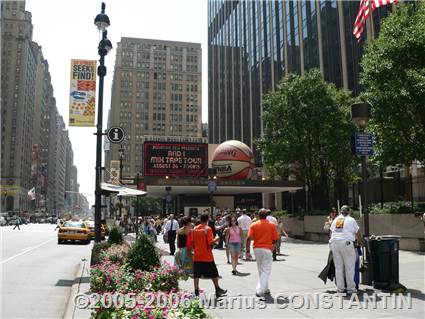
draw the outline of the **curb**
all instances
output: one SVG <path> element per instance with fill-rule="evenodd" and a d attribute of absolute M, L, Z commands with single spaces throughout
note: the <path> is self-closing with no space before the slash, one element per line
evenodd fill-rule
<path fill-rule="evenodd" d="M 64 313 L 62 317 L 64 319 L 74 319 L 76 314 L 77 308 L 74 302 L 74 298 L 80 291 L 81 286 L 82 282 L 82 279 L 87 271 L 88 271 L 90 267 L 89 263 L 86 259 L 82 259 L 77 270 L 73 285 L 71 286 L 71 290 L 68 301 L 67 302 Z"/>

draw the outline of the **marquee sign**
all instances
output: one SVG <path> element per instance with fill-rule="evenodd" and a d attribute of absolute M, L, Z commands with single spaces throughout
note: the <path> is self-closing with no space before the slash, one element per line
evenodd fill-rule
<path fill-rule="evenodd" d="M 150 142 L 148 141 L 144 143 L 144 176 L 190 176 L 192 177 L 207 176 L 208 172 L 208 143 L 179 143 L 157 142 Z"/>

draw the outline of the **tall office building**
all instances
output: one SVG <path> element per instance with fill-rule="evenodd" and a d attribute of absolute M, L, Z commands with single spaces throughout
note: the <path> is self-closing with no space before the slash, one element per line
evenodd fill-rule
<path fill-rule="evenodd" d="M 117 46 L 117 53 L 113 81 L 111 107 L 108 118 L 108 127 L 119 126 L 125 130 L 127 138 L 122 145 L 125 151 L 123 166 L 123 175 L 134 175 L 142 170 L 142 148 L 143 138 L 148 135 L 163 136 L 196 137 L 202 137 L 202 127 L 201 64 L 201 44 L 193 43 L 143 39 L 123 37 Z M 110 145 L 110 151 L 106 151 L 105 167 L 109 170 L 111 160 L 119 160 L 119 145 Z"/>
<path fill-rule="evenodd" d="M 39 210 L 54 214 L 64 211 L 68 208 L 65 204 L 64 193 L 71 185 L 71 178 L 70 171 L 73 165 L 73 151 L 62 117 L 59 113 L 57 107 L 47 60 L 44 58 L 41 46 L 32 41 L 32 30 L 31 13 L 25 10 L 25 1 L 1 1 L 1 8 L 1 114 L 1 210 L 6 211 L 26 211 Z M 28 190 L 35 188 L 36 199 L 32 201 L 28 196 Z"/>
<path fill-rule="evenodd" d="M 363 44 L 358 44 L 352 33 L 354 23 L 360 1 L 327 1 L 323 0 L 309 1 L 236 1 L 208 0 L 208 63 L 209 143 L 219 143 L 233 139 L 240 140 L 251 146 L 254 150 L 257 165 L 261 167 L 261 157 L 255 148 L 255 139 L 261 136 L 263 126 L 261 101 L 264 94 L 273 90 L 282 78 L 289 73 L 301 74 L 306 70 L 314 68 L 321 69 L 324 79 L 352 91 L 355 96 L 361 91 L 358 81 Z M 384 6 L 373 12 L 373 27 L 366 26 L 364 33 L 370 38 L 379 31 L 380 20 L 391 10 L 391 6 Z"/>
<path fill-rule="evenodd" d="M 45 207 L 47 196 L 47 175 L 48 161 L 49 139 L 49 119 L 50 115 L 49 110 L 49 97 L 53 95 L 53 88 L 51 84 L 48 61 L 44 59 L 41 49 L 42 48 L 33 42 L 33 45 L 38 49 L 37 69 L 33 121 L 32 136 L 31 181 L 36 193 L 36 207 Z"/>
<path fill-rule="evenodd" d="M 30 202 L 27 197 L 28 190 L 32 188 L 31 174 L 32 154 L 32 125 L 34 109 L 35 81 L 36 82 L 38 48 L 32 43 L 32 31 L 31 14 L 25 10 L 25 1 L 1 1 L 1 39 L 2 43 L 1 62 L 1 177 L 3 208 L 7 210 L 22 209 L 20 210 L 30 209 Z"/>

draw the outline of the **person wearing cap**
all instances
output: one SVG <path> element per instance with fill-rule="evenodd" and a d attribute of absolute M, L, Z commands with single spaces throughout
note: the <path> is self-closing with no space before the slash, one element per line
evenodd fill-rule
<path fill-rule="evenodd" d="M 267 210 L 263 208 L 259 210 L 259 220 L 251 224 L 249 229 L 248 236 L 246 243 L 246 250 L 248 255 L 250 252 L 250 248 L 251 240 L 253 240 L 254 254 L 256 259 L 259 276 L 259 280 L 256 289 L 256 296 L 262 298 L 267 294 L 271 294 L 268 285 L 268 281 L 271 273 L 272 265 L 272 254 L 273 248 L 279 237 L 277 231 L 276 226 L 267 220 Z"/>
<path fill-rule="evenodd" d="M 345 285 L 344 276 L 345 274 L 347 293 L 356 293 L 356 286 L 354 281 L 354 277 L 356 257 L 356 251 L 354 243 L 356 239 L 361 243 L 361 236 L 357 222 L 349 214 L 349 207 L 345 205 L 341 207 L 341 214 L 333 220 L 330 229 L 331 233 L 330 246 L 333 255 L 333 259 L 335 266 L 335 273 L 337 289 L 337 292 L 341 293 L 344 292 Z"/>

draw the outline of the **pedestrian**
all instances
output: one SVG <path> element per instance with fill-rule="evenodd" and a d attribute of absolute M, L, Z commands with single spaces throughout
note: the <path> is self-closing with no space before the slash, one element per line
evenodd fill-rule
<path fill-rule="evenodd" d="M 167 222 L 164 227 L 164 233 L 167 234 L 170 252 L 170 255 L 174 255 L 176 249 L 175 245 L 176 237 L 176 233 L 179 228 L 179 224 L 178 224 L 177 220 L 175 220 L 174 214 L 170 214 L 169 218 Z"/>
<path fill-rule="evenodd" d="M 230 226 L 228 227 L 226 243 L 227 241 L 231 255 L 232 273 L 234 275 L 238 274 L 236 269 L 241 248 L 242 233 L 242 229 L 239 226 L 236 217 L 232 216 L 230 220 Z"/>
<path fill-rule="evenodd" d="M 267 209 L 267 217 L 266 219 L 275 226 L 278 233 L 279 235 L 278 228 L 278 222 L 276 218 L 271 214 L 271 210 Z M 274 244 L 273 251 L 273 260 L 276 261 L 277 259 L 277 254 L 278 244 L 279 246 L 279 251 L 280 249 L 280 235 L 279 238 L 275 245 Z"/>
<path fill-rule="evenodd" d="M 225 219 L 220 215 L 222 214 L 217 214 L 217 219 L 216 217 L 215 225 L 216 235 L 219 236 L 220 239 L 218 243 L 215 247 L 217 249 L 223 249 L 224 237 L 224 231 L 226 226 L 225 221 Z"/>
<path fill-rule="evenodd" d="M 210 215 L 208 223 L 208 225 L 212 230 L 214 239 L 216 236 L 215 219 L 214 215 L 212 213 L 208 214 Z"/>
<path fill-rule="evenodd" d="M 228 235 L 229 227 L 231 223 L 230 224 L 231 216 L 232 215 L 226 215 L 225 217 L 226 223 L 226 227 L 224 231 L 224 239 L 225 237 L 224 243 L 226 256 L 227 260 L 227 264 L 231 264 L 230 259 L 230 249 L 228 241 Z"/>
<path fill-rule="evenodd" d="M 338 214 L 336 208 L 334 207 L 332 207 L 331 211 L 328 216 L 327 216 L 323 227 L 324 231 L 328 233 L 328 237 L 330 238 L 331 236 L 331 232 L 330 228 L 334 219 L 336 218 Z"/>
<path fill-rule="evenodd" d="M 199 280 L 201 277 L 210 278 L 213 282 L 215 289 L 217 299 L 218 298 L 226 294 L 227 290 L 220 288 L 218 282 L 219 276 L 212 252 L 212 246 L 219 241 L 219 237 L 213 237 L 213 233 L 211 227 L 208 226 L 209 216 L 208 214 L 202 214 L 200 220 L 200 224 L 195 227 L 191 233 L 192 248 L 194 248 L 193 265 L 194 287 L 195 296 L 199 296 Z"/>
<path fill-rule="evenodd" d="M 247 215 L 247 213 L 246 209 L 242 209 L 242 214 L 237 220 L 238 224 L 242 231 L 242 235 L 241 248 L 240 257 L 243 259 L 245 253 L 245 259 L 250 261 L 251 257 L 247 254 L 246 253 L 246 241 L 249 229 L 250 226 L 252 222 L 251 218 Z"/>
<path fill-rule="evenodd" d="M 59 218 L 57 218 L 56 226 L 55 231 L 59 228 L 62 227 L 63 223 L 63 221 Z"/>
<path fill-rule="evenodd" d="M 356 258 L 357 258 L 355 246 L 355 242 L 356 238 L 361 243 L 361 236 L 357 222 L 349 214 L 349 207 L 345 205 L 341 207 L 341 214 L 336 218 L 333 221 L 330 228 L 331 232 L 330 245 L 335 266 L 335 273 L 337 289 L 337 292 L 341 293 L 344 292 L 345 285 L 344 276 L 345 275 L 347 293 L 356 293 L 356 286 L 354 280 Z"/>
<path fill-rule="evenodd" d="M 193 265 L 191 248 L 192 244 L 191 245 L 192 236 L 190 236 L 191 230 L 192 232 L 191 222 L 189 217 L 186 216 L 182 218 L 180 223 L 182 227 L 177 231 L 177 248 L 179 249 L 176 254 L 175 261 L 179 268 L 183 270 L 187 275 L 193 275 Z"/>
<path fill-rule="evenodd" d="M 17 228 L 18 228 L 19 231 L 20 229 L 21 220 L 19 216 L 16 216 L 15 221 L 15 225 L 13 229 L 13 230 Z"/>
<path fill-rule="evenodd" d="M 250 247 L 251 239 L 254 243 L 253 246 L 259 274 L 259 280 L 256 287 L 256 296 L 262 298 L 267 294 L 271 294 L 268 285 L 268 281 L 271 273 L 272 265 L 272 253 L 274 245 L 278 239 L 278 236 L 276 226 L 271 223 L 267 220 L 267 210 L 263 208 L 259 210 L 259 220 L 250 225 L 246 246 L 248 254 L 250 251 Z"/>
<path fill-rule="evenodd" d="M 277 227 L 279 238 L 276 244 L 276 253 L 277 255 L 281 255 L 281 248 L 282 238 L 283 234 L 287 239 L 289 237 L 284 228 L 283 217 L 279 217 L 278 220 L 278 227 Z"/>

